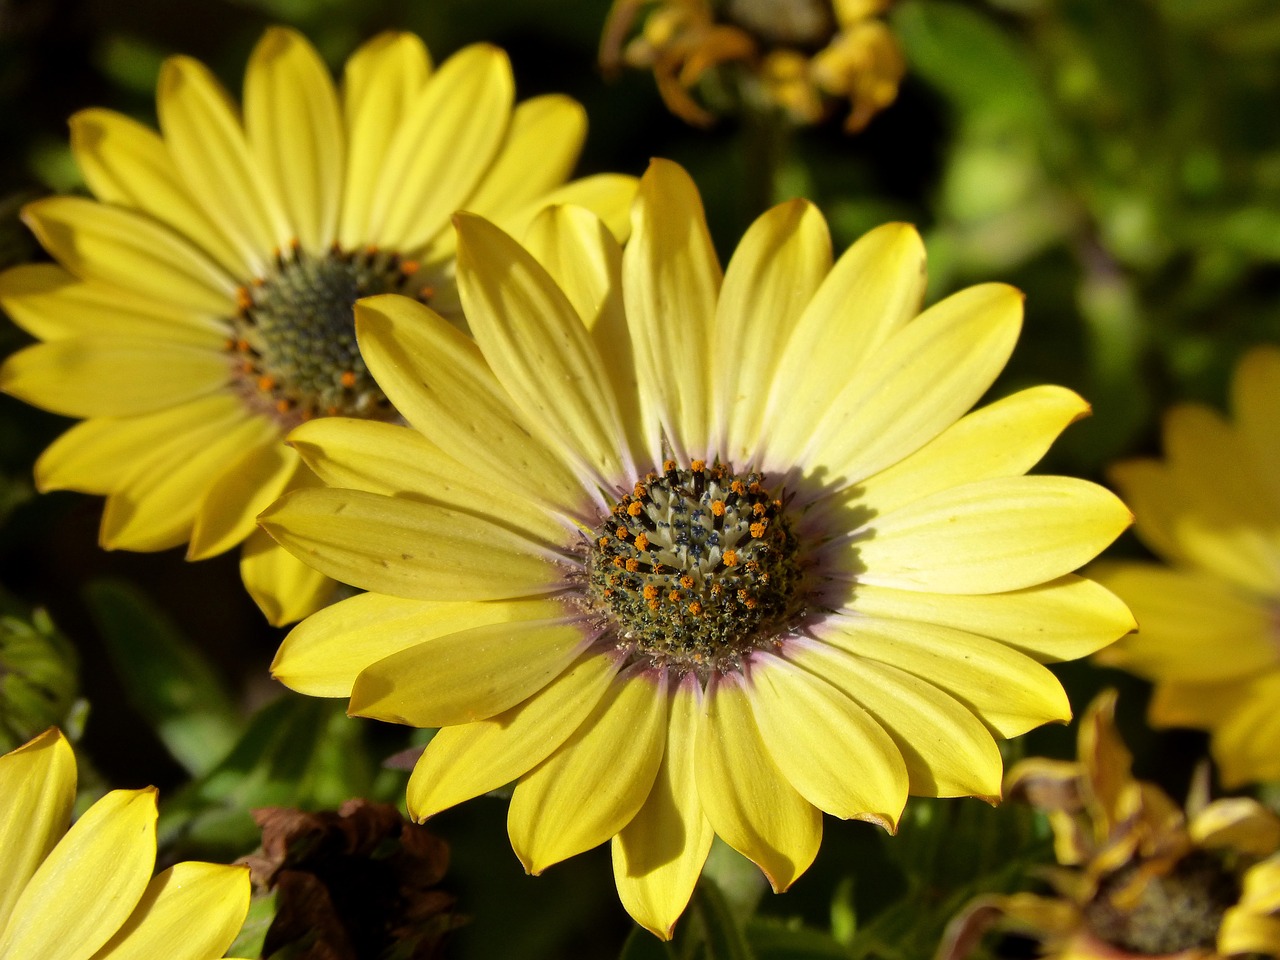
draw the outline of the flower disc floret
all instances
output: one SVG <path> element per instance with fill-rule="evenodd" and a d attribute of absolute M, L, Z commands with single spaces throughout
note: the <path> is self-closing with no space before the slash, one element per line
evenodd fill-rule
<path fill-rule="evenodd" d="M 611 515 L 598 526 L 587 564 L 591 598 L 612 622 L 627 651 L 656 665 L 676 667 L 678 671 L 726 669 L 751 650 L 772 647 L 802 615 L 804 604 L 798 543 L 784 510 L 784 496 L 769 493 L 758 473 L 737 474 L 728 466 L 695 460 L 685 469 L 668 459 L 661 475 L 651 472 L 614 506 Z"/>

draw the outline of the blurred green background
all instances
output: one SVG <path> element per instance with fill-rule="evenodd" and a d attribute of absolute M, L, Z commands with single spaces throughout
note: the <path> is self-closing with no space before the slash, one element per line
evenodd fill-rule
<path fill-rule="evenodd" d="M 1177 399 L 1223 404 L 1229 370 L 1249 343 L 1280 340 L 1280 9 L 1273 0 L 900 0 L 888 16 L 910 65 L 897 102 L 854 139 L 843 135 L 838 120 L 793 132 L 777 174 L 762 184 L 757 143 L 732 116 L 701 132 L 668 115 L 648 75 L 632 71 L 606 83 L 594 61 L 606 0 L 179 0 L 0 0 L 0 267 L 42 256 L 16 217 L 21 204 L 41 194 L 83 190 L 66 144 L 66 117 L 83 106 L 110 106 L 154 124 L 154 82 L 161 59 L 176 51 L 199 57 L 237 92 L 248 53 L 266 25 L 290 23 L 308 35 L 336 70 L 358 43 L 384 28 L 418 31 L 438 61 L 470 41 L 492 41 L 510 52 L 520 96 L 560 90 L 585 103 L 592 127 L 579 172 L 641 172 L 652 155 L 684 163 L 702 189 L 716 243 L 726 258 L 765 197 L 808 196 L 827 214 L 839 251 L 871 225 L 897 218 L 919 224 L 930 252 L 930 300 L 975 281 L 1006 280 L 1028 293 L 1025 335 L 994 396 L 1040 381 L 1068 385 L 1093 402 L 1095 417 L 1068 430 L 1043 469 L 1101 479 L 1113 459 L 1158 451 L 1160 410 Z M 330 806 L 356 793 L 399 799 L 405 776 L 380 762 L 410 743 L 407 731 L 346 719 L 340 707 L 284 694 L 265 671 L 282 633 L 266 626 L 240 586 L 234 555 L 190 566 L 179 555 L 106 554 L 95 545 L 101 500 L 73 494 L 32 495 L 31 462 L 67 422 L 0 397 L 0 585 L 0 732 L 8 747 L 56 718 L 82 734 L 87 784 L 162 787 L 162 856 L 238 857 L 256 842 L 246 809 L 267 803 Z M 828 838 L 817 863 L 784 898 L 765 897 L 745 939 L 734 940 L 761 891 L 722 850 L 712 858 L 719 885 L 700 895 L 674 952 L 633 931 L 612 890 L 606 849 L 527 879 L 505 842 L 505 800 L 481 798 L 432 822 L 453 845 L 452 884 L 472 922 L 452 939 L 450 956 L 594 957 L 727 956 L 927 958 L 949 911 L 977 888 L 1008 887 L 1030 862 L 1048 856 L 1043 825 L 1015 807 L 992 810 L 975 801 L 914 803 L 897 839 L 827 818 Z M 1153 733 L 1143 727 L 1144 685 L 1084 663 L 1059 669 L 1078 712 L 1102 685 L 1121 685 L 1121 728 L 1138 752 L 1138 772 L 1182 794 L 1204 739 L 1191 733 Z M 1073 753 L 1073 730 L 1041 730 L 1010 746 L 1008 756 Z M 0 346 L 7 353 L 25 338 L 6 324 Z M 1142 552 L 1129 534 L 1115 550 Z"/>

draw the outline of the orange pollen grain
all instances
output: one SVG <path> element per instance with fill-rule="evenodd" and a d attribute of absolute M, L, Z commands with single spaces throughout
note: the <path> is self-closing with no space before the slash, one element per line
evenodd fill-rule
<path fill-rule="evenodd" d="M 606 548 L 610 541 L 608 536 L 603 536 L 598 539 L 598 546 L 602 549 Z"/>
<path fill-rule="evenodd" d="M 626 541 L 628 534 L 628 530 L 624 527 L 618 527 L 615 531 L 615 536 L 620 540 Z"/>
<path fill-rule="evenodd" d="M 371 256 L 375 256 L 378 252 L 379 248 L 375 244 L 370 244 L 365 247 L 365 251 L 366 255 Z"/>
<path fill-rule="evenodd" d="M 643 499 L 647 494 L 647 488 L 641 483 L 637 482 L 634 487 L 633 494 L 637 499 Z"/>
<path fill-rule="evenodd" d="M 630 558 L 626 560 L 625 567 L 628 572 L 634 573 L 638 571 L 639 567 L 639 561 L 634 558 Z"/>
<path fill-rule="evenodd" d="M 627 506 L 626 511 L 630 517 L 636 517 L 640 515 L 643 509 L 642 505 L 638 502 L 632 502 Z"/>
<path fill-rule="evenodd" d="M 241 352 L 246 353 L 250 351 L 250 345 L 248 341 L 244 339 L 240 339 L 236 341 L 236 349 Z"/>
<path fill-rule="evenodd" d="M 737 565 L 738 561 L 738 557 L 736 551 L 732 550 L 726 550 L 723 555 L 723 561 L 726 566 L 732 567 Z"/>
<path fill-rule="evenodd" d="M 726 503 L 722 500 L 716 500 L 712 502 L 711 508 L 713 515 L 720 517 L 724 516 L 726 511 Z"/>
<path fill-rule="evenodd" d="M 686 574 L 681 577 L 679 581 L 682 587 L 686 589 L 693 589 L 694 581 L 691 575 Z"/>
<path fill-rule="evenodd" d="M 668 599 L 672 602 L 678 602 L 681 598 L 681 594 L 676 590 L 672 590 L 668 595 Z"/>
<path fill-rule="evenodd" d="M 740 496 L 746 495 L 746 485 L 740 480 L 734 480 L 731 484 L 731 490 Z"/>
<path fill-rule="evenodd" d="M 663 465 L 664 472 L 668 472 L 672 471 L 676 469 L 676 461 L 669 459 L 668 460 L 664 460 Z"/>
<path fill-rule="evenodd" d="M 417 273 L 421 268 L 418 262 L 411 260 L 404 260 L 399 267 L 400 272 L 406 276 L 411 276 Z"/>
<path fill-rule="evenodd" d="M 342 386 L 346 388 L 351 388 L 355 386 L 357 382 L 357 376 L 355 372 L 349 370 L 343 372 L 340 379 Z"/>
<path fill-rule="evenodd" d="M 279 413 L 284 414 L 290 412 L 292 405 L 288 399 L 281 398 L 276 404 L 276 408 Z"/>
<path fill-rule="evenodd" d="M 258 379 L 257 384 L 258 388 L 264 392 L 269 392 L 276 386 L 274 378 L 269 375 L 263 375 Z"/>
<path fill-rule="evenodd" d="M 635 547 L 639 550 L 644 551 L 648 549 L 649 541 L 646 534 L 641 533 L 634 539 Z"/>
<path fill-rule="evenodd" d="M 753 514 L 756 516 L 763 516 L 767 509 L 764 504 L 758 503 L 753 505 Z"/>
<path fill-rule="evenodd" d="M 249 290 L 244 286 L 239 286 L 236 291 L 236 299 L 238 308 L 243 311 L 247 311 L 255 304 Z"/>
<path fill-rule="evenodd" d="M 703 472 L 706 466 L 705 461 L 696 459 L 691 461 L 691 470 L 694 472 Z"/>
<path fill-rule="evenodd" d="M 434 287 L 429 285 L 427 285 L 420 288 L 418 293 L 418 297 L 423 300 L 429 300 L 435 295 L 436 291 Z"/>
<path fill-rule="evenodd" d="M 613 558 L 612 562 L 613 566 L 620 569 L 625 567 L 626 563 L 624 558 L 620 556 Z"/>
<path fill-rule="evenodd" d="M 658 596 L 658 588 L 651 584 L 646 584 L 643 589 L 643 597 L 647 600 L 655 600 Z"/>
<path fill-rule="evenodd" d="M 692 615 L 697 616 L 701 614 L 703 610 L 701 603 L 695 600 L 688 605 L 688 610 Z"/>
<path fill-rule="evenodd" d="M 762 538 L 767 528 L 767 521 L 757 521 L 759 522 L 752 523 L 749 528 L 751 536 L 754 538 Z"/>

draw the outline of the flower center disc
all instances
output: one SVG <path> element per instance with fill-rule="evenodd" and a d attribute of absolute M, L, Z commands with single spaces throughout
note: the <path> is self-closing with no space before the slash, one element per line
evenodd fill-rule
<path fill-rule="evenodd" d="M 371 250 L 352 254 L 336 249 L 321 257 L 297 249 L 278 258 L 272 270 L 239 293 L 240 310 L 234 319 L 235 339 L 227 345 L 238 357 L 237 371 L 251 406 L 268 411 L 291 425 L 323 414 L 388 420 L 396 413 L 368 372 L 356 343 L 353 306 L 358 298 L 385 293 L 420 293 L 408 288 L 417 266 L 394 255 Z"/>
<path fill-rule="evenodd" d="M 737 664 L 744 653 L 775 644 L 795 623 L 803 611 L 802 573 L 797 560 L 797 542 L 783 509 L 783 498 L 765 491 L 757 474 L 737 475 L 730 468 L 693 461 L 688 469 L 667 460 L 662 475 L 651 473 L 613 508 L 612 515 L 596 528 L 588 566 L 591 598 L 614 621 L 625 644 L 654 663 L 686 669 L 720 669 Z"/>

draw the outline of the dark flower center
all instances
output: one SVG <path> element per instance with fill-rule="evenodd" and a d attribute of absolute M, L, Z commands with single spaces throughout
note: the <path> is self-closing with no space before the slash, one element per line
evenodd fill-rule
<path fill-rule="evenodd" d="M 797 541 L 784 510 L 785 494 L 765 491 L 758 474 L 739 475 L 723 465 L 693 461 L 687 469 L 667 460 L 663 474 L 650 473 L 616 504 L 610 516 L 596 528 L 588 562 L 589 590 L 593 604 L 611 619 L 624 646 L 655 664 L 702 672 L 732 666 L 747 652 L 773 645 L 794 626 L 803 612 L 804 596 Z"/>

